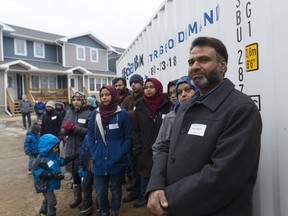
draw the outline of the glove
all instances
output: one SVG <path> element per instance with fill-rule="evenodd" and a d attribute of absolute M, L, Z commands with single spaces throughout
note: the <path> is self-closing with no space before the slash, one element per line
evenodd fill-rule
<path fill-rule="evenodd" d="M 65 140 L 64 139 L 64 137 L 62 133 L 59 133 L 58 135 L 58 139 L 61 141 Z"/>
<path fill-rule="evenodd" d="M 73 133 L 76 127 L 75 124 L 69 121 L 65 121 L 67 122 L 64 122 L 63 127 L 65 132 L 69 134 L 69 133 Z"/>
<path fill-rule="evenodd" d="M 50 173 L 50 177 L 55 179 L 60 180 L 64 179 L 64 175 L 63 175 L 60 173 Z"/>
<path fill-rule="evenodd" d="M 77 159 L 79 156 L 78 152 L 77 154 L 76 154 L 66 157 L 65 157 L 64 161 L 65 159 L 65 164 L 66 164 Z"/>
<path fill-rule="evenodd" d="M 78 170 L 78 174 L 80 178 L 83 178 L 85 176 L 85 172 L 83 167 L 80 167 Z"/>

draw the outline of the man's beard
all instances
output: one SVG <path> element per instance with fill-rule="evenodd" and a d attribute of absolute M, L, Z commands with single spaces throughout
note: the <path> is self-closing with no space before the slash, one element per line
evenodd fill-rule
<path fill-rule="evenodd" d="M 195 79 L 192 78 L 192 80 L 195 86 L 200 89 L 208 89 L 214 86 L 222 81 L 223 77 L 223 75 L 221 71 L 219 66 L 217 66 L 213 71 L 206 76 L 200 79 L 197 78 Z M 199 73 L 202 74 L 206 74 L 202 71 L 197 72 Z"/>
<path fill-rule="evenodd" d="M 123 88 L 125 89 L 119 89 L 118 91 L 119 95 L 124 95 L 125 94 L 125 90 L 127 89 Z"/>

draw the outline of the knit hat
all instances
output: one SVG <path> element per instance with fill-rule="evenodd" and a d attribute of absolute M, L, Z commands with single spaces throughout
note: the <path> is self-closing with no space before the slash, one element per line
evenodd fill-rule
<path fill-rule="evenodd" d="M 38 134 L 40 130 L 40 128 L 37 123 L 34 123 L 31 127 L 31 132 L 34 134 Z"/>
<path fill-rule="evenodd" d="M 64 108 L 65 106 L 62 100 L 61 99 L 57 99 L 55 103 L 55 106 L 60 105 Z"/>
<path fill-rule="evenodd" d="M 130 87 L 133 81 L 134 82 L 141 84 L 141 86 L 143 86 L 143 82 L 144 82 L 142 77 L 138 74 L 135 74 L 131 76 L 129 81 Z"/>
<path fill-rule="evenodd" d="M 86 101 L 86 95 L 85 97 L 84 93 L 78 91 L 76 92 L 72 95 L 72 99 L 75 97 L 79 97 L 82 102 L 83 105 Z"/>
<path fill-rule="evenodd" d="M 46 103 L 46 107 L 49 106 L 53 108 L 54 110 L 55 108 L 55 103 L 53 101 L 49 101 Z"/>

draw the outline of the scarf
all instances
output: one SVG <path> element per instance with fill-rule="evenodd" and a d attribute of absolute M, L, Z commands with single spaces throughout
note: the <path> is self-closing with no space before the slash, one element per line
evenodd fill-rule
<path fill-rule="evenodd" d="M 154 117 L 156 112 L 160 105 L 163 100 L 164 96 L 163 95 L 163 87 L 160 81 L 155 78 L 148 78 L 145 82 L 144 87 L 148 81 L 152 82 L 154 84 L 155 90 L 156 92 L 154 96 L 150 97 L 147 97 L 144 93 L 144 97 L 143 98 L 148 107 L 148 108 L 151 112 L 153 117 Z"/>
<path fill-rule="evenodd" d="M 105 127 L 107 126 L 111 116 L 114 114 L 117 109 L 118 105 L 119 96 L 118 92 L 114 86 L 110 85 L 106 85 L 100 89 L 100 94 L 101 96 L 101 91 L 105 88 L 110 92 L 112 99 L 111 103 L 109 105 L 105 105 L 102 103 L 100 103 L 99 108 L 100 113 L 101 117 L 101 119 L 103 127 Z"/>

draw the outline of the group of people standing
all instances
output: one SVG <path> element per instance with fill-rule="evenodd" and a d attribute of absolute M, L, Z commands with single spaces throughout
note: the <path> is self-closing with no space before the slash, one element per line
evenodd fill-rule
<path fill-rule="evenodd" d="M 148 202 L 147 206 L 154 215 L 161 216 L 168 215 L 172 216 L 211 215 L 252 215 L 252 194 L 256 179 L 260 152 L 260 141 L 262 126 L 261 118 L 258 109 L 249 97 L 235 89 L 233 84 L 225 76 L 227 68 L 228 56 L 226 48 L 222 42 L 215 38 L 199 37 L 192 42 L 188 64 L 188 75 L 168 83 L 167 94 L 163 93 L 163 84 L 156 78 L 149 78 L 145 80 L 138 74 L 132 75 L 128 81 L 132 90 L 128 90 L 125 78 L 115 78 L 112 85 L 105 85 L 99 91 L 100 103 L 96 110 L 92 101 L 86 99 L 82 93 L 76 92 L 72 97 L 72 105 L 61 120 L 58 132 L 48 152 L 57 152 L 55 148 L 63 137 L 67 137 L 66 144 L 65 159 L 57 165 L 66 165 L 66 171 L 72 172 L 74 199 L 70 205 L 71 209 L 82 203 L 81 215 L 90 215 L 92 211 L 92 186 L 94 181 L 96 189 L 97 204 L 100 216 L 117 216 L 122 202 L 133 202 L 134 209 L 143 206 Z M 51 191 L 43 192 L 45 198 L 40 211 L 44 215 L 56 215 L 55 200 L 46 194 Z M 130 193 L 122 198 L 122 182 L 128 172 L 132 186 Z M 37 178 L 63 179 L 61 174 L 52 172 L 48 175 L 38 171 Z M 42 119 L 55 120 L 53 115 L 44 114 L 50 111 L 47 104 Z M 47 126 L 55 129 L 56 124 L 52 123 Z M 112 196 L 109 203 L 108 194 L 109 188 Z M 87 104 L 92 104 L 93 108 L 87 110 Z M 52 128 L 47 134 L 53 134 Z M 42 156 L 47 156 L 47 151 Z M 84 195 L 82 199 L 82 188 Z"/>

